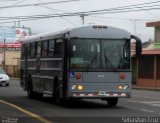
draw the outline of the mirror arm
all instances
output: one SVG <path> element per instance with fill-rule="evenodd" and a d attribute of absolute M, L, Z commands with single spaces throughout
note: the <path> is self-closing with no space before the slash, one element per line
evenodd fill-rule
<path fill-rule="evenodd" d="M 141 54 L 142 52 L 142 42 L 140 38 L 134 35 L 131 35 L 131 39 L 135 39 L 136 41 L 136 55 L 138 58 Z"/>

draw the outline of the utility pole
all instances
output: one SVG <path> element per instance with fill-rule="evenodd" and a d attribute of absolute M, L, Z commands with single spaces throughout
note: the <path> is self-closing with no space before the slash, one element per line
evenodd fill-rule
<path fill-rule="evenodd" d="M 20 28 L 20 21 L 18 21 L 18 28 Z"/>
<path fill-rule="evenodd" d="M 14 21 L 14 27 L 16 27 L 16 21 Z"/>
<path fill-rule="evenodd" d="M 134 35 L 136 35 L 136 20 L 134 20 Z"/>
<path fill-rule="evenodd" d="M 80 16 L 82 19 L 82 25 L 84 25 L 84 20 L 85 18 L 83 17 L 87 16 L 85 14 L 81 14 Z"/>
<path fill-rule="evenodd" d="M 131 22 L 132 22 L 134 27 L 133 32 L 134 30 L 134 35 L 136 35 L 136 31 L 137 27 L 136 26 L 137 22 L 136 24 L 137 20 L 131 20 Z"/>
<path fill-rule="evenodd" d="M 3 52 L 3 58 L 4 56 L 3 61 L 3 68 L 5 72 L 5 66 L 6 54 L 6 38 L 4 36 L 4 40 L 3 45 L 4 43 Z"/>

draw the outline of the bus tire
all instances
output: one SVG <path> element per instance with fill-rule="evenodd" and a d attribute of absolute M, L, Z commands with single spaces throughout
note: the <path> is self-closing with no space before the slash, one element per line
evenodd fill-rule
<path fill-rule="evenodd" d="M 35 93 L 36 97 L 34 98 L 39 99 L 41 100 L 43 97 L 43 93 Z"/>
<path fill-rule="evenodd" d="M 112 107 L 116 106 L 118 102 L 118 98 L 109 98 L 108 97 L 107 102 L 110 107 Z"/>
<path fill-rule="evenodd" d="M 33 99 L 36 97 L 36 93 L 33 91 L 33 87 L 32 80 L 29 76 L 28 83 L 28 89 L 27 90 L 28 98 Z"/>
<path fill-rule="evenodd" d="M 60 97 L 60 90 L 58 82 L 58 79 L 56 79 L 54 87 L 53 86 L 54 90 L 53 97 L 56 104 L 61 105 L 62 105 L 63 101 Z"/>
<path fill-rule="evenodd" d="M 55 90 L 55 100 L 56 104 L 59 104 L 57 105 L 61 104 L 61 100 L 59 96 L 59 90 L 58 86 Z"/>

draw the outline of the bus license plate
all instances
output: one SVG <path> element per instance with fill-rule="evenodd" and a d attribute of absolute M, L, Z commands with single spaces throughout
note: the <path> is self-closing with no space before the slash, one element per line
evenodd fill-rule
<path fill-rule="evenodd" d="M 99 91 L 99 94 L 97 94 L 102 96 L 107 94 L 106 93 L 105 91 Z"/>

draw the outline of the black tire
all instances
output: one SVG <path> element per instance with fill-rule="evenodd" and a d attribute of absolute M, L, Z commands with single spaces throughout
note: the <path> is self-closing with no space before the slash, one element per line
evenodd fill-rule
<path fill-rule="evenodd" d="M 60 90 L 58 82 L 58 80 L 57 78 L 54 84 L 55 84 L 53 87 L 54 91 L 53 89 L 53 98 L 55 103 L 59 105 L 63 105 L 63 101 L 64 103 L 63 99 L 60 98 Z"/>
<path fill-rule="evenodd" d="M 9 85 L 9 83 L 6 83 L 6 87 L 10 86 Z"/>
<path fill-rule="evenodd" d="M 32 99 L 36 98 L 37 94 L 33 91 L 33 87 L 32 80 L 33 79 L 29 78 L 28 83 L 28 89 L 27 90 L 28 98 Z"/>
<path fill-rule="evenodd" d="M 61 104 L 61 100 L 59 96 L 59 90 L 58 86 L 55 90 L 54 98 L 55 100 L 56 105 L 57 104 Z"/>
<path fill-rule="evenodd" d="M 35 93 L 36 97 L 34 98 L 41 100 L 43 97 L 43 93 Z"/>
<path fill-rule="evenodd" d="M 116 106 L 118 102 L 118 98 L 110 98 L 108 99 L 107 100 L 108 104 L 111 108 L 112 107 Z"/>

